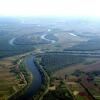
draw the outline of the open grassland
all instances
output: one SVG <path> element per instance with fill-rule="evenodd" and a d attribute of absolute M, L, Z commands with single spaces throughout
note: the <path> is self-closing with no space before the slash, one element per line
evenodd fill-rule
<path fill-rule="evenodd" d="M 16 69 L 16 63 L 15 65 L 16 59 L 18 59 L 19 56 L 14 56 L 12 57 L 4 58 L 0 60 L 0 100 L 5 100 L 11 96 L 13 94 L 23 88 L 23 87 L 25 83 L 22 83 L 21 81 L 21 77 L 20 79 L 19 75 L 17 75 L 16 71 L 15 67 Z"/>
<path fill-rule="evenodd" d="M 10 69 L 14 67 L 12 63 L 13 62 L 8 59 L 3 59 L 5 60 L 0 61 L 0 100 L 4 100 L 16 91 L 17 91 L 18 87 L 17 86 L 17 81 L 16 77 L 13 73 L 9 72 L 12 70 Z"/>
<path fill-rule="evenodd" d="M 53 76 L 58 76 L 59 77 L 63 76 L 67 74 L 72 74 L 75 70 L 79 70 L 88 72 L 98 70 L 100 70 L 99 64 L 100 62 L 100 58 L 85 58 L 87 59 L 83 62 L 79 64 L 72 65 L 68 67 L 65 66 L 64 68 L 55 72 Z"/>
<path fill-rule="evenodd" d="M 59 44 L 62 49 L 68 48 L 79 44 L 82 42 L 89 41 L 87 40 L 89 39 L 85 38 L 75 35 L 71 35 L 71 33 L 69 32 L 62 32 L 64 31 L 60 32 L 60 34 L 58 31 L 55 35 L 58 39 L 57 44 L 58 42 L 58 46 Z M 60 49 L 60 48 L 59 47 L 59 49 Z"/>
<path fill-rule="evenodd" d="M 100 91 L 100 76 L 96 77 L 95 76 L 95 81 L 94 79 L 95 85 L 96 83 Z M 100 100 L 100 95 L 96 96 L 96 94 L 94 97 L 99 100 Z"/>
<path fill-rule="evenodd" d="M 96 100 L 100 100 L 100 85 L 98 85 L 94 82 L 88 81 L 87 82 L 85 78 L 83 78 L 81 84 L 82 82 L 82 84 L 89 92 Z"/>
<path fill-rule="evenodd" d="M 79 83 L 73 82 L 66 82 L 66 84 L 70 91 L 73 96 L 74 96 L 75 100 L 92 100 L 89 96 L 85 90 Z"/>

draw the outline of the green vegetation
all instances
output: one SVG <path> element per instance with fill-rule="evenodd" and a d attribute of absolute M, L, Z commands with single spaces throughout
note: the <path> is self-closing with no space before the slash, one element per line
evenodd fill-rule
<path fill-rule="evenodd" d="M 96 50 L 100 49 L 100 44 L 99 46 L 100 38 L 97 31 L 97 33 L 90 30 L 80 29 L 80 24 L 78 23 L 78 30 L 77 27 L 76 22 L 73 23 L 72 21 L 68 19 L 68 22 L 62 22 L 57 21 L 53 20 L 48 23 L 47 19 L 44 19 L 42 22 L 38 20 L 36 21 L 37 17 L 35 20 L 31 19 L 25 20 L 26 23 L 21 23 L 21 19 L 16 22 L 10 22 L 12 19 L 6 23 L 5 22 L 0 24 L 0 58 L 14 55 L 21 54 L 34 50 L 36 53 L 40 53 L 37 58 L 35 64 L 36 64 L 38 69 L 41 74 L 43 83 L 39 91 L 33 97 L 34 100 L 64 100 L 68 99 L 69 100 L 73 100 L 73 96 L 77 100 L 84 100 L 89 99 L 87 95 L 88 95 L 88 92 L 97 99 L 100 100 L 100 73 L 99 68 L 100 62 L 95 60 L 87 59 L 89 54 L 84 52 L 84 51 L 88 52 L 89 51 L 94 50 L 93 54 L 89 53 L 91 58 L 91 54 L 95 56 L 95 55 L 100 54 L 100 53 L 95 51 Z M 0 100 L 2 99 L 3 100 L 9 98 L 9 100 L 14 100 L 18 99 L 22 96 L 23 96 L 32 81 L 32 77 L 30 72 L 28 72 L 27 67 L 28 66 L 25 66 L 24 58 L 17 57 L 19 58 L 16 60 L 14 60 L 9 63 L 9 59 L 6 61 L 0 61 Z M 87 58 L 81 56 L 79 51 L 79 55 L 75 55 L 74 56 L 73 50 L 74 50 L 76 54 L 77 54 L 77 50 L 82 52 L 82 53 L 87 55 Z M 57 41 L 54 43 L 50 43 L 50 41 L 46 41 L 45 39 L 41 38 L 41 36 L 47 34 L 45 38 Z M 59 70 L 62 69 L 62 73 L 57 73 L 54 79 L 54 84 L 53 82 L 52 75 L 57 71 Z M 10 43 L 13 38 L 17 38 L 13 41 L 14 45 L 10 44 Z M 73 54 L 69 53 L 65 52 L 68 50 L 72 50 Z M 48 28 L 49 28 L 53 31 L 48 32 Z M 51 83 L 53 83 L 54 88 L 52 88 Z M 74 36 L 68 33 L 76 34 Z M 68 24 L 67 29 L 66 27 L 66 23 Z M 98 63 L 98 66 L 93 64 Z M 68 68 L 72 70 L 65 69 L 63 68 Z M 71 78 L 71 76 L 75 77 L 76 78 Z M 84 25 L 82 23 L 82 29 Z M 83 72 L 85 69 L 86 73 Z M 72 24 L 70 23 L 69 25 L 69 22 L 72 22 Z M 98 71 L 93 71 L 93 70 L 97 70 Z M 85 28 L 87 24 L 85 24 Z M 19 60 L 21 60 L 20 64 Z M 84 32 L 89 31 L 86 33 Z M 61 74 L 64 73 L 65 71 L 65 74 Z M 65 50 L 64 52 L 62 51 Z M 69 70 L 69 75 L 68 73 Z"/>
<path fill-rule="evenodd" d="M 83 42 L 70 48 L 66 49 L 65 48 L 65 52 L 67 50 L 75 50 L 80 51 L 78 50 L 87 51 L 90 50 L 88 51 L 95 50 L 99 50 L 100 49 L 100 45 L 98 44 L 100 41 L 100 37 L 95 37 L 86 42 Z"/>
<path fill-rule="evenodd" d="M 40 90 L 36 93 L 37 94 L 33 96 L 33 99 L 36 100 L 42 100 L 45 94 L 47 94 L 50 82 L 50 79 L 47 73 L 40 64 L 39 60 L 40 59 L 36 57 L 35 60 L 35 64 L 38 68 L 40 73 L 41 73 L 43 82 L 41 87 Z"/>
<path fill-rule="evenodd" d="M 87 93 L 83 87 L 78 83 L 73 81 L 74 82 L 65 82 L 67 83 L 67 87 L 68 87 L 71 93 L 76 100 L 86 100 L 84 99 L 88 100 L 89 98 Z M 90 98 L 90 100 L 91 100 L 91 99 Z"/>
<path fill-rule="evenodd" d="M 19 67 L 20 71 L 21 72 L 22 72 L 24 76 L 26 81 L 27 81 L 28 84 L 30 80 L 30 75 L 28 71 L 28 69 L 26 69 L 26 67 L 24 63 L 25 62 L 21 62 Z"/>
<path fill-rule="evenodd" d="M 32 81 L 32 77 L 33 78 L 31 74 L 26 67 L 24 61 L 25 58 L 21 57 L 20 59 L 13 62 L 14 64 L 16 61 L 17 64 L 15 68 L 12 69 L 14 70 L 10 71 L 15 74 L 16 78 L 18 81 L 18 87 L 19 85 L 18 89 L 19 87 L 18 91 L 15 91 L 12 95 L 11 93 L 8 99 L 9 100 L 19 100 L 20 96 L 21 98 L 27 90 L 30 85 Z"/>
<path fill-rule="evenodd" d="M 91 62 L 87 61 L 82 64 L 87 65 L 88 65 L 96 63 L 96 61 L 89 61 Z"/>
<path fill-rule="evenodd" d="M 71 74 L 78 77 L 83 75 L 84 73 L 85 72 L 78 70 L 76 70 Z"/>
<path fill-rule="evenodd" d="M 56 90 L 49 91 L 44 97 L 43 100 L 67 100 L 65 99 L 69 100 L 73 100 L 73 98 L 69 92 L 67 88 L 65 83 L 62 81 L 61 81 L 59 85 L 56 89 Z"/>
<path fill-rule="evenodd" d="M 19 95 L 15 95 L 19 92 L 20 93 L 19 91 L 22 91 L 25 86 L 27 86 L 27 83 L 29 83 L 30 79 L 30 74 L 29 74 L 27 69 L 26 68 L 23 64 L 23 62 L 21 62 L 19 63 L 20 58 L 20 56 L 18 60 L 16 56 L 15 56 L 13 57 L 6 58 L 0 61 L 0 100 L 5 100 L 9 99 L 10 100 L 14 100 L 12 99 L 13 95 L 15 98 Z M 26 81 L 27 79 L 27 82 Z"/>
<path fill-rule="evenodd" d="M 87 73 L 88 75 L 93 77 L 100 76 L 100 71 L 98 70 L 94 70 L 96 71 L 89 72 Z"/>
<path fill-rule="evenodd" d="M 0 100 L 5 100 L 6 99 L 12 94 L 18 90 L 18 86 L 17 85 L 18 81 L 16 80 L 16 76 L 15 75 L 11 73 L 11 69 L 15 66 L 12 64 L 12 60 L 8 59 L 3 59 L 5 60 L 1 60 L 0 63 Z"/>
<path fill-rule="evenodd" d="M 45 66 L 43 67 L 49 72 L 47 73 L 51 73 L 55 71 L 56 71 L 65 67 L 69 67 L 68 66 L 83 62 L 85 59 L 85 58 L 80 56 L 74 55 L 70 55 L 66 53 L 60 52 L 62 53 L 57 52 L 59 53 L 55 52 L 53 53 L 47 53 L 41 54 L 41 59 L 42 57 L 41 61 L 41 65 Z"/>

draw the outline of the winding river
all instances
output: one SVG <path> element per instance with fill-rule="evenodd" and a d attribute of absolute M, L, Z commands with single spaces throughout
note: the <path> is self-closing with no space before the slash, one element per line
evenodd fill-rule
<path fill-rule="evenodd" d="M 31 72 L 33 76 L 33 80 L 30 86 L 27 91 L 24 95 L 21 100 L 28 100 L 40 89 L 42 82 L 42 78 L 40 73 L 37 67 L 35 66 L 34 61 L 34 57 L 35 56 L 31 55 L 27 57 L 26 56 L 25 63 L 26 65 Z"/>
<path fill-rule="evenodd" d="M 35 66 L 34 61 L 34 55 L 33 54 L 28 56 L 25 58 L 25 64 L 29 70 L 32 74 L 33 78 L 32 82 L 29 87 L 25 93 L 21 98 L 20 96 L 20 100 L 30 100 L 35 93 L 36 95 L 36 91 L 37 93 L 40 88 L 42 83 L 42 78 L 40 73 L 37 67 Z M 15 45 L 14 42 L 16 38 L 12 38 L 9 42 L 10 45 L 13 46 Z"/>
<path fill-rule="evenodd" d="M 13 46 L 15 45 L 14 42 L 16 38 L 12 38 L 9 42 L 10 45 Z"/>
<path fill-rule="evenodd" d="M 52 43 L 55 43 L 57 41 L 50 39 L 49 39 L 45 37 L 49 34 L 43 34 L 41 37 L 41 39 L 45 40 Z"/>

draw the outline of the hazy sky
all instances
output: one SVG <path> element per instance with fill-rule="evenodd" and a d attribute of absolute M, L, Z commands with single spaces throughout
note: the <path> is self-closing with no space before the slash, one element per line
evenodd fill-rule
<path fill-rule="evenodd" d="M 95 17 L 100 16 L 100 0 L 0 0 L 0 17 L 1 15 L 5 16 L 3 15 L 9 16 L 13 15 L 14 16 L 50 16 L 48 15 L 53 16 L 51 15 L 58 16 L 93 16 Z"/>

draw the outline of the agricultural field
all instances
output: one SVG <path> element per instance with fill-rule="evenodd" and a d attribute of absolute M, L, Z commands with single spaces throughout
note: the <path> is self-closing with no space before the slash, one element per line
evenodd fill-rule
<path fill-rule="evenodd" d="M 88 41 L 88 38 L 84 38 L 75 34 L 77 34 L 77 32 L 74 34 L 70 32 L 66 31 L 62 31 L 60 32 L 55 33 L 55 35 L 58 39 L 57 44 L 61 46 L 60 47 L 63 49 L 61 50 L 66 50 L 64 49 L 69 48 L 80 44 L 81 43 Z M 60 48 L 59 47 L 59 49 L 60 49 Z"/>
<path fill-rule="evenodd" d="M 87 93 L 83 87 L 78 83 L 74 82 L 66 82 L 66 84 L 69 89 L 69 90 L 72 94 L 76 100 L 92 100 L 92 99 Z"/>
<path fill-rule="evenodd" d="M 100 100 L 100 84 L 100 80 L 97 79 L 96 81 L 96 76 L 93 77 L 91 73 L 91 77 L 95 78 L 91 80 L 91 78 L 87 77 L 83 77 L 81 83 L 89 92 L 96 100 Z M 98 82 L 99 84 L 97 84 Z M 100 76 L 100 73 L 99 74 Z M 90 77 L 90 74 L 89 75 Z M 97 76 L 98 76 L 98 75 L 97 74 Z M 93 81 L 92 82 L 92 80 L 93 80 Z"/>
<path fill-rule="evenodd" d="M 95 77 L 94 82 L 98 85 L 100 86 L 100 76 L 96 76 L 98 77 Z"/>
<path fill-rule="evenodd" d="M 65 83 L 62 81 L 60 81 L 58 86 L 57 86 L 55 90 L 50 90 L 43 98 L 43 100 L 63 100 L 68 99 L 69 100 L 73 100 L 73 98 L 71 94 L 69 92 L 67 88 Z"/>
<path fill-rule="evenodd" d="M 96 43 L 99 43 L 100 41 L 100 37 L 98 36 L 99 37 L 93 36 L 95 37 L 88 40 L 89 41 L 82 42 L 79 44 L 74 46 L 67 49 L 65 49 L 65 51 L 68 50 L 81 50 L 85 51 L 85 50 L 89 51 L 90 49 L 90 51 L 95 50 L 99 50 L 100 49 L 100 45 Z"/>
<path fill-rule="evenodd" d="M 17 60 L 19 56 L 14 56 L 12 57 L 4 58 L 1 60 L 0 61 L 0 100 L 5 100 L 15 93 L 16 92 L 23 88 L 25 85 L 25 83 L 20 83 L 20 78 L 18 74 L 16 74 L 16 68 L 15 70 L 16 66 L 14 63 L 16 62 L 16 58 Z"/>
<path fill-rule="evenodd" d="M 64 68 L 55 72 L 53 76 L 56 76 L 61 77 L 62 75 L 62 77 L 67 74 L 71 75 L 69 74 L 71 74 L 76 70 L 80 70 L 85 72 L 89 72 L 93 71 L 100 70 L 99 64 L 100 62 L 100 58 L 88 58 L 86 57 L 85 61 L 81 63 L 73 65 L 71 65 L 68 67 L 65 66 Z"/>
<path fill-rule="evenodd" d="M 94 98 L 98 100 L 100 100 L 99 98 L 100 96 L 100 82 L 99 78 L 100 72 L 100 58 L 98 57 L 81 56 L 75 55 L 69 55 L 68 53 L 64 52 L 46 52 L 48 53 L 43 53 L 37 56 L 41 58 L 40 61 L 40 63 L 49 74 L 51 78 L 51 83 L 53 83 L 55 87 L 57 87 L 59 83 L 60 80 L 63 81 L 61 80 L 65 81 L 66 85 L 67 86 L 69 91 L 76 100 L 94 100 Z M 89 78 L 90 79 L 93 81 L 89 81 L 88 82 L 88 78 Z M 66 78 L 68 75 L 68 80 L 66 80 Z M 88 76 L 89 77 L 85 79 L 84 78 Z M 71 76 L 75 77 L 71 79 Z M 54 82 L 52 81 L 55 80 Z M 93 78 L 93 80 L 91 79 Z M 89 90 L 89 94 L 88 92 Z M 49 95 L 51 95 L 50 93 Z"/>

